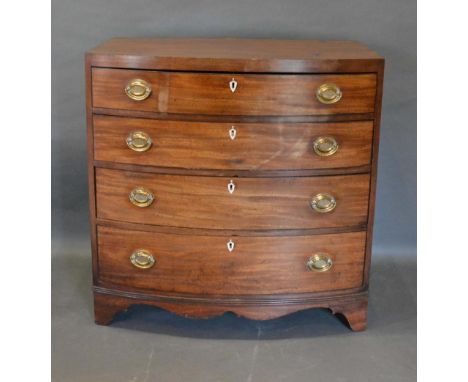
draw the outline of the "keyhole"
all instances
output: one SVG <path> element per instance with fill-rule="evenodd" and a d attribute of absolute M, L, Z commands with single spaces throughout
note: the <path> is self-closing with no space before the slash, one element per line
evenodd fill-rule
<path fill-rule="evenodd" d="M 236 134 L 237 134 L 236 130 L 233 125 L 232 127 L 229 131 L 229 135 L 231 140 L 234 140 L 236 138 Z"/>
<path fill-rule="evenodd" d="M 230 253 L 231 252 L 234 250 L 235 244 L 232 240 L 229 240 L 228 244 L 227 242 L 227 247 Z"/>
<path fill-rule="evenodd" d="M 235 185 L 233 181 L 231 179 L 228 185 L 228 190 L 231 195 L 233 193 L 235 189 Z"/>
<path fill-rule="evenodd" d="M 235 92 L 237 87 L 237 83 L 233 77 L 229 84 L 231 92 Z"/>

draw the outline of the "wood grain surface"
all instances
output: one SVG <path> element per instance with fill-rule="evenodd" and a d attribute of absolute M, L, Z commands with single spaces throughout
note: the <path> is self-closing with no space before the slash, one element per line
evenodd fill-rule
<path fill-rule="evenodd" d="M 372 141 L 372 122 L 312 123 L 216 123 L 177 121 L 163 121 L 133 118 L 124 118 L 105 116 L 94 116 L 94 160 L 172 168 L 230 170 L 291 170 L 356 167 L 370 164 Z M 127 148 L 126 137 L 133 131 L 142 131 L 149 135 L 153 143 L 147 152 L 137 152 Z M 331 156 L 323 157 L 316 154 L 313 147 L 314 140 L 321 136 L 330 136 L 335 138 L 339 145 L 338 151 Z M 235 139 L 230 139 L 229 132 L 233 127 L 236 132 Z"/>
<path fill-rule="evenodd" d="M 272 116 L 232 116 L 228 115 L 186 114 L 171 114 L 137 110 L 113 109 L 94 107 L 91 109 L 94 115 L 104 115 L 120 117 L 139 118 L 158 120 L 167 120 L 209 122 L 240 123 L 313 123 L 340 122 L 365 121 L 374 121 L 374 113 L 337 114 L 321 115 L 314 115 L 300 116 L 294 115 Z"/>
<path fill-rule="evenodd" d="M 116 313 L 128 309 L 132 306 L 142 304 L 161 308 L 185 317 L 200 318 L 207 318 L 221 315 L 227 312 L 232 312 L 239 316 L 257 320 L 263 320 L 272 319 L 310 308 L 327 308 L 334 314 L 344 317 L 353 331 L 360 331 L 365 330 L 367 323 L 367 312 L 368 296 L 367 291 L 335 296 L 331 298 L 312 298 L 306 297 L 294 304 L 288 304 L 280 300 L 268 305 L 258 304 L 244 304 L 245 299 L 241 298 L 228 299 L 224 298 L 222 303 L 204 303 L 198 298 L 191 299 L 183 298 L 168 298 L 154 293 L 130 293 L 119 290 L 103 288 L 94 286 L 94 302 L 95 322 L 100 325 L 108 325 Z M 232 303 L 233 299 L 236 303 Z"/>
<path fill-rule="evenodd" d="M 331 176 L 323 177 L 269 178 L 234 178 L 235 190 L 231 195 L 227 187 L 231 179 L 222 177 L 178 176 L 130 172 L 97 168 L 96 175 L 97 217 L 105 219 L 116 220 L 129 222 L 191 228 L 224 229 L 291 229 L 354 226 L 366 223 L 369 186 L 369 175 Z M 337 206 L 331 213 L 319 213 L 310 208 L 310 202 L 317 193 L 330 193 L 336 198 Z M 136 187 L 143 187 L 154 193 L 155 201 L 149 207 L 143 208 L 135 206 L 129 201 L 129 193 Z"/>
<path fill-rule="evenodd" d="M 267 75 L 230 73 L 226 74 L 170 72 L 93 68 L 93 106 L 99 108 L 122 109 L 168 113 L 220 115 L 261 115 L 265 116 L 288 115 L 317 115 L 367 113 L 373 112 L 376 82 L 375 74 L 337 75 Z M 125 94 L 124 88 L 132 79 L 143 79 L 151 85 L 152 93 L 145 101 L 134 101 Z M 319 86 L 325 83 L 335 83 L 343 93 L 341 100 L 333 104 L 323 104 L 318 101 L 315 94 Z M 234 77 L 237 82 L 237 90 L 233 93 L 229 87 L 229 83 Z"/>
<path fill-rule="evenodd" d="M 350 41 L 205 39 L 119 39 L 110 40 L 88 52 L 85 60 L 89 192 L 95 319 L 98 324 L 108 324 L 116 312 L 137 304 L 157 306 L 185 316 L 208 317 L 229 311 L 253 319 L 270 319 L 311 307 L 322 307 L 345 316 L 354 331 L 366 328 L 369 275 L 375 205 L 377 166 L 383 87 L 384 59 L 364 45 Z M 123 91 L 127 83 L 136 77 L 145 80 L 152 85 L 151 97 L 141 102 L 130 100 Z M 335 265 L 326 273 L 314 273 L 306 270 L 305 262 L 314 251 L 330 252 Z M 313 151 L 311 142 L 319 135 L 332 135 L 341 144 L 338 152 L 330 157 L 318 157 Z M 136 130 L 148 133 L 153 141 L 152 149 L 143 153 L 132 152 L 125 144 L 126 135 Z M 324 106 L 315 96 L 318 87 L 325 82 L 338 84 L 344 94 L 338 103 Z M 332 194 L 337 200 L 337 208 L 329 214 L 319 214 L 310 207 L 311 198 L 320 191 Z M 156 266 L 146 270 L 136 269 L 129 261 L 130 252 L 142 248 L 150 250 L 156 257 Z M 146 187 L 155 194 L 155 202 L 145 209 L 130 204 L 128 193 L 136 186 Z M 229 139 L 228 131 L 234 124 L 237 134 L 235 140 Z M 233 77 L 237 82 L 236 92 L 230 92 L 229 83 Z M 231 195 L 226 188 L 231 179 L 237 187 Z M 235 249 L 230 253 L 225 245 L 229 239 L 234 241 Z"/>
<path fill-rule="evenodd" d="M 123 230 L 107 227 L 98 227 L 99 279 L 103 284 L 128 286 L 134 288 L 207 295 L 214 294 L 239 295 L 313 292 L 335 290 L 358 287 L 362 284 L 365 241 L 365 232 L 359 232 L 330 235 L 298 236 L 288 237 L 232 237 L 172 235 Z M 325 272 L 312 272 L 307 269 L 306 264 L 310 256 L 322 252 L 329 254 L 333 261 L 331 269 Z M 137 249 L 147 249 L 157 261 L 151 269 L 140 269 L 133 266 L 128 258 Z M 228 251 L 226 244 L 231 238 L 235 244 L 233 252 Z"/>
<path fill-rule="evenodd" d="M 219 38 L 215 39 L 179 38 L 116 38 L 107 41 L 86 53 L 92 66 L 163 70 L 202 71 L 261 72 L 291 73 L 358 72 L 375 72 L 383 65 L 383 58 L 363 44 L 353 41 L 344 41 L 245 39 Z"/>

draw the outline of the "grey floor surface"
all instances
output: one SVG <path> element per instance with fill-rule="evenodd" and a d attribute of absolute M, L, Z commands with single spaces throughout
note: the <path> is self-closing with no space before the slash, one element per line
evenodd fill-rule
<path fill-rule="evenodd" d="M 326 310 L 308 310 L 270 321 L 250 321 L 230 314 L 207 320 L 192 320 L 179 317 L 159 309 L 137 306 L 117 316 L 113 324 L 107 328 L 93 323 L 91 287 L 91 265 L 88 241 L 84 240 L 53 242 L 52 267 L 52 371 L 53 381 L 130 382 L 165 382 L 180 381 L 209 382 L 273 382 L 277 381 L 350 382 L 403 382 L 416 380 L 416 264 L 406 258 L 389 255 L 375 257 L 372 269 L 368 329 L 361 333 L 353 333 Z"/>

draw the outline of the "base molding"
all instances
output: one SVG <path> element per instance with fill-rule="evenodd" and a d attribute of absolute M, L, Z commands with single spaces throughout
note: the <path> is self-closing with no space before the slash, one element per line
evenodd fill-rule
<path fill-rule="evenodd" d="M 250 319 L 259 320 L 268 320 L 310 308 L 329 308 L 333 314 L 343 316 L 353 331 L 361 331 L 366 329 L 367 321 L 368 292 L 364 291 L 343 295 L 329 296 L 302 296 L 302 300 L 298 295 L 288 297 L 274 296 L 267 296 L 255 299 L 237 298 L 231 297 L 227 299 L 218 298 L 159 295 L 152 295 L 114 290 L 98 287 L 94 287 L 94 304 L 95 322 L 100 325 L 110 325 L 116 313 L 126 310 L 133 305 L 147 305 L 161 308 L 184 317 L 199 318 L 208 318 L 221 315 L 228 312 Z"/>

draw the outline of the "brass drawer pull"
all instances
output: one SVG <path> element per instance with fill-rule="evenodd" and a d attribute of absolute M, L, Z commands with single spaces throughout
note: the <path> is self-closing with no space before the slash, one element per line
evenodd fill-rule
<path fill-rule="evenodd" d="M 319 253 L 315 254 L 309 258 L 306 264 L 308 270 L 310 271 L 319 272 L 323 272 L 327 271 L 332 267 L 333 263 L 333 262 L 329 255 L 324 253 Z"/>
<path fill-rule="evenodd" d="M 148 269 L 154 266 L 155 262 L 155 260 L 151 253 L 148 251 L 143 249 L 139 249 L 132 253 L 132 254 L 130 258 L 131 263 L 136 267 L 142 269 Z"/>
<path fill-rule="evenodd" d="M 133 79 L 126 85 L 125 90 L 126 95 L 133 100 L 137 101 L 141 101 L 147 99 L 150 95 L 152 90 L 149 83 L 141 79 Z"/>
<path fill-rule="evenodd" d="M 330 83 L 325 83 L 320 86 L 317 90 L 316 95 L 318 101 L 324 104 L 332 104 L 337 102 L 341 99 L 342 95 L 342 93 L 340 89 L 337 85 Z"/>
<path fill-rule="evenodd" d="M 147 151 L 151 148 L 152 144 L 152 141 L 149 135 L 144 132 L 140 131 L 134 131 L 129 134 L 126 139 L 127 146 L 132 150 L 138 152 L 143 152 Z"/>
<path fill-rule="evenodd" d="M 314 197 L 310 203 L 311 207 L 317 212 L 322 213 L 326 213 L 330 212 L 335 209 L 336 205 L 336 201 L 334 197 L 332 195 L 325 193 L 320 193 L 315 196 Z"/>
<path fill-rule="evenodd" d="M 152 192 L 142 187 L 136 187 L 130 192 L 129 197 L 130 202 L 136 206 L 141 207 L 146 207 L 151 205 L 152 204 L 154 200 L 154 196 Z"/>
<path fill-rule="evenodd" d="M 325 136 L 323 137 L 318 137 L 318 138 L 314 140 L 313 145 L 314 150 L 317 155 L 322 156 L 330 156 L 336 153 L 339 147 L 338 143 L 337 143 L 336 139 L 330 136 Z"/>

